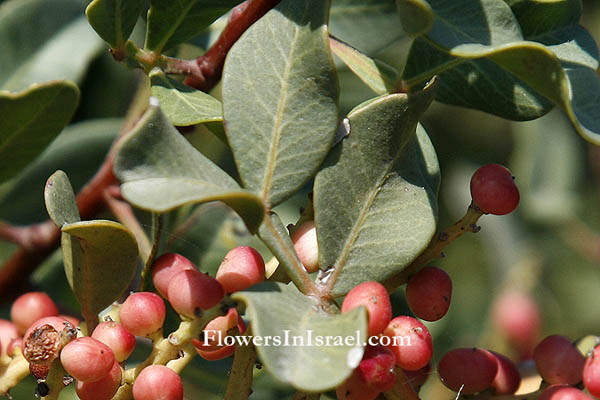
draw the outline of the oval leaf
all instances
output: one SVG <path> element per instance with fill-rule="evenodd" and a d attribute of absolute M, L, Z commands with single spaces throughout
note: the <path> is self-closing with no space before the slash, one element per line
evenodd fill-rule
<path fill-rule="evenodd" d="M 75 195 L 70 182 L 67 176 L 64 172 L 59 170 L 54 173 L 47 181 L 44 192 L 44 197 L 48 214 L 55 224 L 59 227 L 72 223 L 79 222 L 80 218 Z"/>
<path fill-rule="evenodd" d="M 160 69 L 156 69 L 150 74 L 151 82 L 151 93 L 159 100 L 162 110 L 173 125 L 180 126 L 186 126 L 209 122 L 219 122 L 223 120 L 222 113 L 222 105 L 218 100 L 208 94 L 185 85 L 167 76 Z"/>
<path fill-rule="evenodd" d="M 35 83 L 51 80 L 62 79 L 77 81 L 81 79 L 90 62 L 102 48 L 103 43 L 94 32 L 83 15 L 84 5 L 80 0 L 17 0 L 8 2 L 0 7 L 0 47 L 3 55 L 0 59 L 0 90 L 20 91 Z"/>
<path fill-rule="evenodd" d="M 185 204 L 221 200 L 238 212 L 252 232 L 256 231 L 262 219 L 264 212 L 261 200 L 255 195 L 242 189 L 228 174 L 199 152 L 177 131 L 162 112 L 156 102 L 152 104 L 133 130 L 121 143 L 114 164 L 114 172 L 123 183 L 122 188 L 123 196 L 129 201 L 139 207 L 150 211 L 162 213 Z"/>
<path fill-rule="evenodd" d="M 9 179 L 18 173 L 44 150 L 70 121 L 76 109 L 79 99 L 79 91 L 75 84 L 65 81 L 58 81 L 37 85 L 33 85 L 27 90 L 14 94 L 0 91 L 0 146 L 0 182 Z"/>
<path fill-rule="evenodd" d="M 130 36 L 140 15 L 144 9 L 146 4 L 146 0 L 94 0 L 88 6 L 85 11 L 90 24 L 100 37 L 114 48 L 120 48 Z"/>
<path fill-rule="evenodd" d="M 340 296 L 361 282 L 372 280 L 381 281 L 404 268 L 425 249 L 436 229 L 437 205 L 437 193 L 439 182 L 439 168 L 434 150 L 423 128 L 415 130 L 419 119 L 434 98 L 436 83 L 432 82 L 424 91 L 408 95 L 396 94 L 380 97 L 358 107 L 348 115 L 351 132 L 333 150 L 316 177 L 313 196 L 319 248 L 319 261 L 322 269 L 336 268 L 328 282 L 334 296 Z"/>
<path fill-rule="evenodd" d="M 328 7 L 328 0 L 285 0 L 250 27 L 229 52 L 224 69 L 223 88 L 223 105 L 227 134 L 244 186 L 258 194 L 267 205 L 274 206 L 289 197 L 303 186 L 314 174 L 329 150 L 337 127 L 337 85 L 333 63 L 329 52 L 326 26 Z"/>
<path fill-rule="evenodd" d="M 68 280 L 80 304 L 84 316 L 88 324 L 95 319 L 97 324 L 97 314 L 121 296 L 132 280 L 137 267 L 138 249 L 137 243 L 131 232 L 121 224 L 111 221 L 97 220 L 95 221 L 85 221 L 68 224 L 62 227 L 62 248 L 65 270 Z"/>
<path fill-rule="evenodd" d="M 219 17 L 241 2 L 240 0 L 183 0 L 177 1 L 151 0 L 147 23 L 146 48 L 159 53 L 186 41 L 197 35 Z"/>
<path fill-rule="evenodd" d="M 362 356 L 362 348 L 366 340 L 366 310 L 362 307 L 341 315 L 330 315 L 321 310 L 319 306 L 301 293 L 292 285 L 270 282 L 254 286 L 251 290 L 233 293 L 232 298 L 244 302 L 247 306 L 246 315 L 250 317 L 253 337 L 278 337 L 281 341 L 280 345 L 270 343 L 263 346 L 257 344 L 256 348 L 261 361 L 265 368 L 279 380 L 294 387 L 299 390 L 321 392 L 332 389 L 340 384 L 350 375 Z M 329 345 L 317 343 L 318 337 L 330 341 Z M 339 343 L 340 339 L 347 339 L 346 343 Z M 294 346 L 293 337 L 298 337 Z M 302 339 L 304 346 L 299 345 Z"/>

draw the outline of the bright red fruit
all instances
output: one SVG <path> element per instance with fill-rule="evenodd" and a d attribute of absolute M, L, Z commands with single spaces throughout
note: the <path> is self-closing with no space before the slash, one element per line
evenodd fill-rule
<path fill-rule="evenodd" d="M 133 386 L 133 396 L 134 400 L 183 400 L 183 386 L 180 376 L 172 370 L 167 367 L 160 365 L 150 365 L 143 369 L 136 379 Z"/>
<path fill-rule="evenodd" d="M 25 333 L 26 331 L 33 323 L 41 318 L 51 316 L 56 316 L 60 313 L 54 301 L 45 293 L 41 292 L 29 292 L 18 297 L 13 304 L 11 308 L 11 320 L 17 327 L 20 333 Z"/>
<path fill-rule="evenodd" d="M 489 164 L 481 167 L 474 173 L 471 179 L 470 187 L 473 203 L 483 212 L 487 214 L 503 215 L 512 212 L 518 205 L 520 198 L 519 191 L 509 170 L 503 166 L 498 164 Z"/>
<path fill-rule="evenodd" d="M 382 333 L 391 320 L 392 314 L 392 309 L 389 296 L 384 286 L 377 282 L 373 281 L 368 281 L 358 285 L 348 292 L 341 306 L 341 312 L 344 313 L 360 306 L 365 306 L 367 310 L 369 319 L 368 324 L 368 336 L 374 336 Z"/>
<path fill-rule="evenodd" d="M 514 394 L 518 389 L 521 382 L 521 376 L 515 363 L 504 355 L 491 351 L 489 352 L 495 356 L 498 366 L 498 371 L 491 385 L 497 395 L 505 394 Z"/>
<path fill-rule="evenodd" d="M 308 272 L 312 273 L 319 269 L 318 260 L 318 246 L 316 228 L 314 221 L 307 221 L 296 229 L 291 236 L 292 241 L 294 245 L 294 248 L 300 260 Z"/>
<path fill-rule="evenodd" d="M 96 326 L 91 336 L 93 338 L 107 345 L 113 352 L 117 362 L 124 362 L 131 354 L 135 347 L 135 336 L 124 328 L 121 324 L 113 321 L 105 321 Z"/>
<path fill-rule="evenodd" d="M 145 336 L 159 330 L 163 325 L 166 313 L 165 305 L 160 296 L 150 292 L 139 292 L 129 295 L 125 301 L 121 306 L 119 310 L 119 318 L 122 325 L 126 330 L 137 336 Z"/>
<path fill-rule="evenodd" d="M 166 298 L 168 290 L 168 285 L 175 274 L 184 270 L 197 270 L 196 266 L 188 259 L 180 254 L 172 253 L 166 253 L 157 258 L 153 264 L 152 269 L 152 277 L 154 286 L 161 295 Z"/>
<path fill-rule="evenodd" d="M 544 380 L 551 384 L 566 384 L 573 385 L 581 382 L 585 359 L 574 344 L 566 337 L 558 335 L 552 335 L 547 337 L 538 344 L 534 350 L 534 360 L 538 371 Z"/>
<path fill-rule="evenodd" d="M 562 384 L 556 384 L 548 387 L 542 392 L 538 398 L 538 400 L 594 400 L 582 391 L 568 385 Z"/>
<path fill-rule="evenodd" d="M 438 365 L 438 372 L 443 382 L 447 387 L 456 392 L 462 389 L 461 393 L 466 394 L 473 394 L 484 390 L 490 387 L 498 371 L 498 365 L 495 357 L 489 352 L 485 350 L 477 348 L 458 348 L 448 352 L 443 356 Z"/>
<path fill-rule="evenodd" d="M 417 317 L 427 321 L 436 321 L 442 318 L 447 312 L 450 305 L 452 290 L 452 282 L 450 276 L 443 270 L 436 267 L 429 266 L 420 270 L 413 276 L 409 280 L 406 287 L 406 300 L 411 310 Z"/>
<path fill-rule="evenodd" d="M 120 386 L 122 375 L 122 370 L 119 364 L 115 362 L 108 374 L 99 380 L 94 382 L 87 382 L 77 381 L 76 388 L 76 393 L 81 400 L 111 400 Z"/>
<path fill-rule="evenodd" d="M 396 362 L 396 358 L 393 352 L 389 349 L 380 345 L 375 346 L 366 346 L 364 355 L 359 365 L 354 371 L 370 388 L 384 392 L 394 388 L 396 381 L 396 376 L 394 369 Z"/>
<path fill-rule="evenodd" d="M 220 265 L 216 274 L 216 278 L 220 283 L 226 293 L 231 293 L 242 290 L 261 282 L 265 279 L 265 266 L 263 258 L 254 248 L 247 246 L 239 246 L 230 250 L 225 257 Z"/>
<path fill-rule="evenodd" d="M 429 362 L 433 354 L 433 347 L 431 334 L 425 326 L 421 322 L 414 318 L 407 316 L 399 316 L 390 321 L 383 334 L 391 339 L 389 345 L 383 340 L 380 342 L 390 348 L 396 357 L 396 364 L 402 369 L 415 371 L 425 367 Z"/>
<path fill-rule="evenodd" d="M 224 290 L 220 283 L 215 279 L 196 270 L 186 270 L 178 273 L 173 277 L 168 289 L 168 298 L 171 305 L 178 313 L 189 318 L 193 318 L 201 314 L 202 310 L 207 310 L 217 305 L 224 298 Z"/>
<path fill-rule="evenodd" d="M 66 371 L 76 379 L 85 382 L 95 382 L 105 377 L 111 370 L 115 362 L 115 358 L 112 351 L 109 347 L 95 339 L 90 337 L 82 337 L 74 340 L 65 345 L 60 354 L 60 359 L 62 364 Z"/>
<path fill-rule="evenodd" d="M 376 400 L 381 391 L 370 387 L 360 378 L 358 374 L 354 373 L 336 389 L 337 399 L 340 400 Z"/>
<path fill-rule="evenodd" d="M 583 382 L 586 389 L 596 398 L 600 398 L 600 346 L 596 346 L 593 350 L 588 356 L 585 363 L 583 371 Z"/>

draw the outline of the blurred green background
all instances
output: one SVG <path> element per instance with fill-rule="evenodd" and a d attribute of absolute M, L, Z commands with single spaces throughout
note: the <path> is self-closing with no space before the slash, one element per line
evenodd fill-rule
<path fill-rule="evenodd" d="M 532 122 L 511 122 L 480 112 L 434 103 L 422 122 L 430 135 L 438 153 L 442 173 L 439 228 L 452 224 L 463 215 L 470 201 L 469 180 L 474 170 L 482 164 L 494 162 L 508 165 L 521 190 L 521 203 L 517 211 L 507 216 L 484 216 L 480 221 L 481 233 L 466 235 L 447 248 L 446 257 L 437 264 L 447 270 L 453 279 L 454 289 L 450 312 L 440 321 L 428 324 L 434 337 L 435 361 L 451 348 L 477 345 L 511 353 L 511 349 L 491 320 L 489 311 L 494 298 L 504 288 L 516 288 L 531 294 L 542 311 L 542 334 L 559 333 L 574 339 L 589 334 L 600 334 L 600 148 L 583 142 L 558 109 Z M 114 61 L 103 43 L 89 43 L 88 53 L 75 76 L 82 93 L 81 102 L 73 122 L 39 158 L 16 178 L 0 186 L 0 219 L 15 224 L 28 224 L 47 219 L 42 193 L 46 178 L 57 169 L 66 170 L 76 190 L 92 176 L 117 134 L 123 117 L 142 77 Z M 243 223 L 225 207 L 216 204 L 181 209 L 168 216 L 162 250 L 178 251 L 192 259 L 205 271 L 214 272 L 225 254 L 231 247 L 241 244 L 255 245 L 267 259 L 271 257 L 264 246 L 246 232 Z M 341 20 L 331 26 L 334 33 L 373 55 L 401 70 L 407 48 L 406 41 L 393 42 L 395 37 L 385 38 L 385 24 L 395 20 L 384 17 L 381 23 L 347 39 L 355 27 Z M 186 399 L 222 398 L 230 360 L 209 363 L 197 358 L 184 372 Z M 31 276 L 30 288 L 48 292 L 66 313 L 77 315 L 77 305 L 64 277 L 60 254 L 56 253 Z M 232 158 L 224 144 L 203 126 L 185 135 L 198 148 L 229 171 L 233 172 Z M 375 94 L 338 62 L 342 113 Z M 294 392 L 276 383 L 263 371 L 258 371 L 251 399 L 282 399 Z M 21 3 L 34 4 L 33 0 L 0 1 L 0 54 L 4 53 L 2 46 L 18 46 L 17 37 L 5 28 L 7 9 Z M 600 41 L 600 4 L 594 0 L 586 0 L 582 24 Z M 295 222 L 310 190 L 308 186 L 304 191 L 277 209 L 286 223 Z M 216 23 L 211 31 L 180 49 L 188 57 L 197 56 L 223 25 L 222 21 Z M 11 393 L 15 399 L 31 399 L 33 380 L 29 379 Z M 393 294 L 395 314 L 410 313 L 404 302 L 403 289 Z M 9 243 L 0 243 L 0 262 L 9 257 L 16 247 Z M 427 385 L 425 398 L 443 398 L 433 381 Z M 52 57 L 69 59 L 71 46 L 58 47 Z M 65 18 L 58 9 L 44 16 L 44 20 Z M 134 40 L 142 43 L 144 34 L 141 27 L 134 32 Z M 0 317 L 8 318 L 9 302 L 2 305 Z M 61 395 L 61 399 L 75 398 L 72 388 Z M 149 229 L 149 216 L 139 213 L 140 220 Z M 24 13 L 21 29 L 27 30 L 29 21 Z M 393 43 L 380 49 L 373 43 L 377 41 Z M 146 350 L 141 343 L 137 357 L 142 358 Z M 78 41 L 77 36 L 62 40 Z M 171 315 L 170 326 L 177 320 Z M 218 86 L 213 94 L 218 97 Z"/>

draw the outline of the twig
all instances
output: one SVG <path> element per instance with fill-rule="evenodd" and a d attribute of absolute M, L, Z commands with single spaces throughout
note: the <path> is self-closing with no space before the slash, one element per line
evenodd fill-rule
<path fill-rule="evenodd" d="M 242 345 L 237 345 L 235 351 L 233 363 L 224 399 L 227 400 L 247 400 L 252 392 L 253 370 L 256 358 L 256 351 L 251 342 L 248 346 Z"/>
<path fill-rule="evenodd" d="M 271 9 L 277 5 L 281 0 L 248 0 L 233 9 L 229 22 L 217 40 L 204 55 L 198 57 L 195 61 L 200 71 L 188 65 L 180 64 L 173 67 L 178 67 L 184 69 L 188 68 L 193 74 L 187 77 L 184 83 L 190 86 L 203 91 L 208 91 L 218 83 L 222 74 L 225 58 L 231 48 L 244 32 L 255 22 L 263 16 Z"/>
<path fill-rule="evenodd" d="M 160 214 L 152 213 L 152 220 L 153 244 L 145 258 L 145 264 L 143 269 L 141 273 L 139 291 L 144 291 L 148 286 L 149 282 L 147 282 L 149 279 L 152 265 L 160 244 L 160 240 L 162 232 L 162 217 Z"/>
<path fill-rule="evenodd" d="M 406 268 L 399 273 L 387 279 L 383 284 L 390 293 L 407 282 L 409 278 L 433 260 L 444 256 L 443 251 L 446 246 L 466 232 L 478 232 L 480 228 L 476 224 L 478 220 L 483 214 L 479 209 L 472 205 L 470 205 L 464 217 L 456 223 L 440 233 L 433 239 L 425 250 Z"/>

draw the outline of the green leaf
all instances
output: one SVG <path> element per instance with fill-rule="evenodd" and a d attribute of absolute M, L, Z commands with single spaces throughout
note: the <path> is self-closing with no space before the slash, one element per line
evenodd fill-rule
<path fill-rule="evenodd" d="M 398 73 L 395 69 L 382 62 L 370 58 L 364 54 L 345 43 L 331 37 L 330 44 L 333 53 L 338 57 L 366 84 L 377 94 L 384 94 L 394 91 L 395 81 Z"/>
<path fill-rule="evenodd" d="M 339 385 L 350 375 L 362 356 L 362 347 L 366 339 L 366 313 L 363 307 L 341 315 L 331 315 L 326 313 L 311 299 L 303 295 L 292 285 L 268 282 L 254 286 L 251 290 L 233 293 L 232 298 L 244 302 L 247 306 L 246 315 L 250 317 L 253 337 L 278 337 L 283 344 L 288 336 L 288 345 L 257 345 L 257 352 L 264 367 L 280 381 L 301 390 L 319 392 L 331 389 Z M 330 345 L 316 345 L 318 337 L 330 340 Z M 347 339 L 347 344 L 332 345 L 336 339 Z M 298 344 L 303 340 L 306 346 L 292 345 L 295 336 L 302 338 L 296 339 Z M 307 346 L 310 334 L 312 346 Z"/>
<path fill-rule="evenodd" d="M 186 41 L 197 35 L 219 17 L 241 2 L 240 0 L 182 0 L 178 1 L 160 0 L 151 0 L 148 15 L 146 41 L 145 48 L 159 53 Z"/>
<path fill-rule="evenodd" d="M 376 98 L 359 106 L 348 115 L 350 133 L 335 147 L 316 177 L 313 196 L 319 248 L 319 261 L 322 269 L 335 268 L 328 284 L 333 286 L 332 296 L 341 296 L 359 283 L 370 280 L 381 281 L 404 268 L 425 249 L 436 229 L 437 207 L 437 192 L 439 184 L 439 168 L 435 152 L 424 129 L 417 127 L 418 120 L 432 101 L 437 83 L 433 80 L 423 91 L 412 94 L 393 94 Z"/>
<path fill-rule="evenodd" d="M 331 34 L 363 52 L 372 56 L 405 36 L 393 0 L 333 0 L 330 13 L 329 28 Z"/>
<path fill-rule="evenodd" d="M 130 36 L 140 15 L 144 9 L 146 4 L 146 0 L 94 0 L 88 6 L 85 11 L 90 24 L 100 37 L 116 49 L 121 47 Z"/>
<path fill-rule="evenodd" d="M 156 69 L 150 74 L 151 82 L 151 92 L 159 101 L 163 111 L 173 125 L 180 126 L 186 126 L 209 122 L 222 121 L 222 105 L 218 100 L 203 92 L 182 84 L 166 75 L 160 69 Z"/>
<path fill-rule="evenodd" d="M 137 242 L 131 232 L 121 224 L 111 221 L 98 220 L 77 222 L 62 226 L 62 247 L 66 276 L 78 300 L 87 323 L 90 324 L 90 320 L 97 322 L 97 314 L 120 297 L 130 284 L 137 268 L 138 250 Z"/>
<path fill-rule="evenodd" d="M 581 16 L 582 10 L 582 5 L 581 0 L 554 0 L 550 1 L 544 0 L 504 0 L 511 8 L 519 22 L 525 37 L 535 36 L 544 33 L 572 24 L 577 24 Z"/>
<path fill-rule="evenodd" d="M 250 231 L 255 232 L 262 219 L 264 212 L 261 200 L 250 192 L 244 190 L 226 173 L 195 149 L 170 123 L 153 98 L 148 110 L 128 137 L 121 144 L 114 165 L 115 173 L 122 183 L 121 189 L 124 197 L 138 207 L 152 212 L 163 213 L 185 204 L 219 200 L 224 202 L 236 211 L 245 221 Z"/>
<path fill-rule="evenodd" d="M 43 151 L 70 121 L 76 109 L 79 99 L 79 91 L 75 84 L 65 81 L 56 81 L 32 86 L 28 89 L 16 94 L 0 91 L 0 146 L 0 183 L 14 176 Z"/>
<path fill-rule="evenodd" d="M 600 144 L 600 130 L 597 123 L 600 98 L 594 91 L 600 84 L 593 71 L 598 67 L 598 52 L 596 44 L 586 30 L 572 21 L 580 14 L 577 2 L 557 1 L 547 22 L 529 18 L 526 11 L 520 10 L 521 21 L 531 25 L 526 30 L 531 35 L 523 37 L 519 23 L 508 4 L 501 0 L 482 0 L 477 3 L 467 1 L 428 0 L 435 15 L 433 27 L 423 40 L 415 41 L 403 76 L 409 86 L 417 86 L 434 74 L 439 74 L 443 81 L 439 99 L 454 104 L 480 109 L 508 118 L 521 120 L 539 117 L 550 109 L 550 101 L 564 109 L 579 133 L 588 141 Z M 533 10 L 543 4 L 531 4 Z M 519 2 L 509 2 L 518 9 Z"/>
<path fill-rule="evenodd" d="M 84 6 L 80 0 L 58 0 L 54 1 L 38 0 L 14 0 L 3 4 L 0 10 L 0 48 L 2 52 L 0 59 L 0 90 L 21 91 L 33 83 L 59 79 L 78 81 L 82 78 L 90 62 L 102 48 L 103 44 L 91 28 L 83 14 Z"/>
<path fill-rule="evenodd" d="M 273 206 L 288 198 L 308 181 L 314 174 L 326 155 L 334 139 L 337 124 L 337 83 L 333 64 L 329 52 L 326 26 L 328 7 L 328 0 L 285 0 L 250 27 L 230 51 L 225 64 L 222 94 L 227 134 L 244 186 L 258 194 L 267 205 Z"/>
<path fill-rule="evenodd" d="M 427 33 L 431 28 L 433 24 L 434 18 L 433 12 L 426 0 L 396 0 L 396 3 L 402 25 L 407 34 L 412 35 L 419 35 Z"/>
<path fill-rule="evenodd" d="M 61 227 L 67 224 L 75 223 L 80 221 L 80 217 L 74 192 L 70 182 L 67 176 L 64 172 L 59 170 L 49 177 L 46 184 L 44 192 L 44 197 L 48 213 L 50 217 L 57 226 Z"/>

